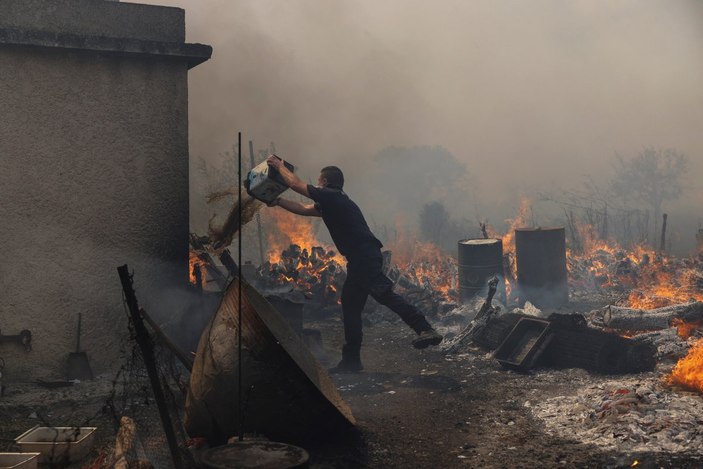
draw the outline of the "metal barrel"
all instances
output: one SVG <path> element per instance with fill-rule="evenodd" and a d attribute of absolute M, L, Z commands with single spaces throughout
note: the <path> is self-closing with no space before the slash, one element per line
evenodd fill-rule
<path fill-rule="evenodd" d="M 505 287 L 503 267 L 503 251 L 501 239 L 466 239 L 458 241 L 458 278 L 460 298 L 460 302 L 465 303 L 478 294 L 487 291 L 487 281 L 496 274 L 500 279 L 496 296 L 505 303 Z"/>
<path fill-rule="evenodd" d="M 566 257 L 565 228 L 559 227 L 541 228 L 520 228 L 515 230 L 515 245 L 517 269 L 517 281 L 521 302 L 528 300 L 539 308 L 555 308 L 568 303 L 568 287 Z"/>

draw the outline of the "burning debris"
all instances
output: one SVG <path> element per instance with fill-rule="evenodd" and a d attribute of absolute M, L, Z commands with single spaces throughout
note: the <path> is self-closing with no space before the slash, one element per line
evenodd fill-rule
<path fill-rule="evenodd" d="M 279 254 L 270 254 L 269 259 L 257 272 L 256 283 L 263 291 L 277 292 L 283 289 L 300 291 L 313 307 L 322 309 L 341 304 L 341 289 L 346 277 L 346 270 L 339 255 L 334 251 L 321 246 L 312 246 L 309 250 L 294 243 Z M 407 299 L 431 316 L 451 310 L 456 304 L 452 297 L 457 293 L 449 287 L 452 283 L 444 278 L 456 273 L 456 265 L 448 256 L 436 263 L 423 260 L 406 264 L 404 268 L 392 263 L 392 251 L 384 251 L 384 272 Z M 375 318 L 374 308 L 370 307 L 368 318 Z M 434 287 L 434 278 L 444 283 Z M 369 305 L 376 304 L 370 300 Z"/>
<path fill-rule="evenodd" d="M 288 248 L 283 250 L 276 261 L 274 256 L 270 256 L 269 260 L 258 270 L 258 284 L 265 290 L 273 290 L 285 287 L 302 291 L 307 299 L 314 299 L 321 306 L 338 304 L 340 300 L 341 288 L 346 277 L 346 272 L 343 266 L 339 261 L 339 255 L 334 251 L 326 249 L 320 246 L 313 246 L 310 251 L 296 244 L 291 244 Z"/>
<path fill-rule="evenodd" d="M 384 255 L 388 256 L 384 261 L 384 270 L 388 268 L 387 275 L 399 286 L 408 290 L 416 290 L 423 289 L 433 295 L 438 303 L 457 303 L 459 299 L 458 286 L 458 264 L 456 258 L 445 253 L 434 244 L 401 237 L 388 243 L 390 250 Z M 393 264 L 391 263 L 390 252 L 393 253 Z"/>
<path fill-rule="evenodd" d="M 341 288 L 346 277 L 346 260 L 331 247 L 317 241 L 315 221 L 297 218 L 287 212 L 279 211 L 273 219 L 276 229 L 267 233 L 268 252 L 263 264 L 250 270 L 250 280 L 266 294 L 279 294 L 283 291 L 301 293 L 313 309 L 325 311 L 340 304 Z M 384 251 L 384 272 L 407 299 L 429 315 L 435 317 L 454 308 L 458 300 L 457 276 L 458 268 L 456 260 L 430 243 L 422 243 L 405 239 L 397 239 L 392 245 L 393 257 L 391 262 L 391 251 Z M 205 286 L 214 282 L 220 291 L 226 287 L 227 278 L 215 264 L 217 258 L 226 267 L 227 252 L 220 243 L 229 241 L 231 237 L 211 233 L 212 237 L 191 235 L 191 256 L 190 280 L 192 284 Z M 374 315 L 373 301 L 369 301 L 368 317 L 375 318 L 381 315 Z M 245 211 L 245 218 L 252 219 L 254 214 Z"/>
<path fill-rule="evenodd" d="M 621 308 L 653 308 L 703 299 L 703 261 L 699 258 L 677 259 L 641 246 L 626 250 L 615 243 L 598 240 L 589 226 L 580 226 L 578 246 L 567 246 L 566 257 L 571 298 L 587 301 L 608 301 L 611 312 Z M 278 294 L 283 290 L 300 292 L 307 300 L 308 310 L 326 311 L 340 304 L 341 288 L 345 278 L 345 260 L 329 247 L 317 241 L 315 221 L 296 218 L 286 212 L 278 212 L 274 220 L 277 229 L 268 231 L 269 258 L 257 270 L 255 282 L 263 291 Z M 457 313 L 459 265 L 454 257 L 447 255 L 430 243 L 409 242 L 405 239 L 396 239 L 392 245 L 393 259 L 389 250 L 384 253 L 384 272 L 410 301 L 436 320 L 461 314 L 465 324 L 469 317 L 464 313 Z M 193 238 L 193 265 L 200 265 L 202 283 L 216 281 L 219 285 L 227 282 L 212 263 L 216 253 L 224 266 L 227 255 L 207 238 Z M 517 269 L 515 246 L 513 240 L 516 231 L 512 230 L 502 236 L 506 296 L 507 302 L 514 310 L 519 293 L 516 289 Z M 511 227 L 516 228 L 527 223 L 530 202 L 524 200 L 518 217 L 510 222 Z M 374 314 L 374 302 L 370 300 L 366 321 L 376 322 L 387 318 L 382 314 Z M 629 334 L 651 330 L 647 327 L 632 327 L 622 333 Z M 489 226 L 483 225 L 485 235 L 499 236 Z M 623 317 L 634 318 L 636 314 L 630 313 Z M 605 324 L 596 324 L 601 328 L 609 329 Z M 193 274 L 190 281 L 198 282 Z"/>
<path fill-rule="evenodd" d="M 699 256 L 679 259 L 641 244 L 627 249 L 614 240 L 603 236 L 591 224 L 579 224 L 570 216 L 568 224 L 571 234 L 566 244 L 566 261 L 568 273 L 569 294 L 572 299 L 587 300 L 598 298 L 622 306 L 648 309 L 683 303 L 693 300 L 703 301 L 703 258 L 700 254 L 703 237 L 703 229 L 696 235 L 699 242 Z M 515 241 L 516 230 L 531 225 L 531 200 L 522 199 L 518 213 L 514 219 L 506 220 L 509 229 L 503 234 L 484 222 L 481 226 L 484 237 L 502 239 L 506 288 L 510 299 L 514 302 L 517 298 L 515 288 L 518 276 Z"/>
<path fill-rule="evenodd" d="M 647 324 L 649 329 L 656 329 L 656 332 L 632 335 L 632 339 L 641 343 L 649 343 L 657 347 L 657 359 L 662 360 L 678 360 L 671 375 L 668 379 L 669 383 L 677 385 L 703 393 L 703 360 L 701 352 L 703 345 L 703 322 L 700 317 L 703 312 L 703 303 L 699 302 L 690 303 L 651 310 L 638 310 L 616 309 L 616 321 L 613 321 L 613 310 L 609 307 L 595 313 L 595 321 L 610 325 L 624 324 L 627 329 L 635 325 Z"/>
<path fill-rule="evenodd" d="M 699 339 L 693 346 L 687 356 L 678 361 L 669 378 L 669 383 L 675 383 L 685 388 L 695 390 L 703 394 L 703 339 Z"/>
<path fill-rule="evenodd" d="M 538 381 L 566 380 L 578 384 L 573 394 L 546 397 L 536 394 L 523 402 L 523 406 L 544 423 L 548 434 L 606 450 L 630 453 L 681 453 L 699 454 L 703 448 L 703 440 L 699 431 L 703 409 L 703 343 L 700 316 L 701 302 L 691 302 L 652 310 L 646 310 L 609 306 L 585 315 L 569 314 L 552 314 L 535 322 L 547 323 L 547 338 L 540 343 L 540 334 L 528 334 L 517 326 L 523 319 L 546 316 L 529 303 L 522 309 L 490 318 L 478 327 L 476 319 L 444 349 L 450 352 L 466 352 L 466 338 L 470 337 L 475 345 L 488 350 L 505 347 L 510 335 L 520 331 L 522 335 L 512 342 L 518 352 L 507 354 L 508 362 L 516 364 L 512 369 L 522 369 L 518 360 L 537 357 L 533 362 L 542 368 L 532 371 L 530 379 Z M 625 373 L 637 371 L 654 371 L 653 373 L 607 378 L 608 373 Z M 491 355 L 505 365 L 506 356 L 499 356 L 499 349 Z M 481 310 L 491 309 L 491 294 Z M 450 359 L 466 359 L 472 354 L 459 354 Z M 637 333 L 631 329 L 651 330 L 656 332 Z M 621 325 L 622 330 L 613 329 L 612 325 Z M 587 375 L 578 368 L 590 371 Z"/>
<path fill-rule="evenodd" d="M 600 242 L 586 252 L 582 253 L 569 252 L 568 257 L 569 276 L 572 292 L 585 296 L 594 292 L 603 292 L 615 298 L 617 302 L 633 308 L 655 308 L 685 302 L 691 300 L 703 300 L 703 263 L 700 258 L 678 259 L 658 253 L 643 246 L 638 246 L 628 251 L 615 244 Z"/>
<path fill-rule="evenodd" d="M 491 314 L 481 314 L 459 335 L 461 340 L 447 344 L 455 352 L 470 342 L 491 350 L 497 349 L 522 318 L 538 315 L 549 323 L 549 339 L 541 343 L 543 356 L 535 355 L 533 366 L 580 367 L 601 373 L 621 373 L 651 370 L 660 359 L 683 358 L 691 344 L 667 329 L 674 328 L 696 330 L 703 321 L 693 300 L 703 300 L 703 258 L 693 258 L 680 260 L 641 246 L 628 250 L 611 241 L 599 240 L 590 226 L 570 227 L 579 231 L 578 243 L 573 242 L 564 249 L 570 296 L 588 301 L 608 301 L 607 308 L 586 314 L 548 314 L 554 311 L 542 312 L 526 301 L 524 308 L 517 308 L 516 299 L 523 303 L 526 292 L 515 286 L 519 276 L 514 238 L 519 227 L 527 225 L 530 201 L 523 201 L 519 215 L 509 223 L 512 229 L 504 235 L 499 235 L 489 226 L 482 224 L 483 235 L 502 240 L 507 307 L 492 307 L 490 298 L 481 309 Z M 346 276 L 344 259 L 332 249 L 317 241 L 315 221 L 298 219 L 285 212 L 278 212 L 274 220 L 277 230 L 269 230 L 269 258 L 258 268 L 255 283 L 265 292 L 297 291 L 307 299 L 308 310 L 329 311 L 340 304 L 341 287 Z M 430 243 L 409 242 L 405 239 L 396 239 L 392 246 L 394 252 L 384 251 L 384 272 L 409 300 L 439 322 L 460 316 L 462 328 L 479 309 L 480 303 L 470 308 L 458 308 L 458 272 L 461 267 L 453 256 L 446 255 Z M 387 319 L 383 314 L 376 314 L 371 300 L 365 320 L 372 323 Z"/>
<path fill-rule="evenodd" d="M 196 289 L 201 290 L 206 287 L 208 282 L 214 282 L 220 290 L 226 289 L 228 278 L 216 265 L 213 256 L 217 251 L 212 248 L 209 237 L 200 237 L 191 233 L 190 238 L 189 263 L 189 281 Z M 234 277 L 237 273 L 237 267 L 228 249 L 220 249 L 217 254 L 222 264 L 226 269 L 229 276 Z"/>
<path fill-rule="evenodd" d="M 530 382 L 568 381 L 575 384 L 575 390 L 567 394 L 545 397 L 533 389 L 522 405 L 545 425 L 547 434 L 594 447 L 626 454 L 641 453 L 651 459 L 653 453 L 700 454 L 703 449 L 703 439 L 699 431 L 703 409 L 703 332 L 700 319 L 702 302 L 690 302 L 651 310 L 646 310 L 608 306 L 585 315 L 571 314 L 552 314 L 543 319 L 544 313 L 530 305 L 506 314 L 492 316 L 479 313 L 477 317 L 488 317 L 487 321 L 474 321 L 444 349 L 449 352 L 466 352 L 466 338 L 485 350 L 496 350 L 491 356 L 510 368 L 526 372 L 536 362 L 540 368 L 531 372 Z M 518 325 L 528 319 L 543 326 L 533 334 Z M 639 371 L 651 372 L 611 379 L 609 373 L 620 374 Z M 471 354 L 465 353 L 446 358 L 470 360 Z M 490 293 L 481 311 L 492 309 Z M 639 334 L 631 329 L 656 330 Z M 514 347 L 501 355 L 507 344 Z M 517 332 L 519 337 L 509 340 Z"/>
<path fill-rule="evenodd" d="M 263 288 L 293 287 L 305 292 L 307 297 L 317 304 L 327 306 L 339 303 L 341 288 L 346 275 L 345 269 L 346 261 L 331 247 L 317 241 L 315 220 L 297 218 L 291 214 L 282 211 L 275 214 L 274 222 L 277 228 L 268 233 L 268 260 L 259 270 Z M 434 245 L 401 238 L 389 243 L 390 250 L 384 252 L 384 272 L 411 302 L 430 315 L 451 309 L 444 304 L 455 305 L 457 300 L 457 264 L 454 258 L 443 253 Z"/>
<path fill-rule="evenodd" d="M 565 314 L 553 313 L 547 316 L 533 306 L 514 309 L 512 313 L 500 314 L 500 309 L 491 305 L 497 281 L 494 277 L 489 283 L 489 292 L 486 300 L 472 321 L 459 333 L 443 346 L 445 353 L 461 353 L 472 343 L 493 352 L 502 364 L 512 364 L 509 368 L 526 371 L 536 366 L 562 368 L 580 367 L 597 373 L 612 374 L 652 371 L 661 359 L 682 358 L 691 344 L 687 341 L 703 335 L 703 302 L 694 302 L 651 310 L 643 310 L 610 306 L 586 314 Z M 701 351 L 696 347 L 680 362 L 678 375 L 672 377 L 673 382 L 685 386 L 695 386 L 698 391 L 703 392 L 703 379 L 696 375 L 696 365 L 700 370 L 700 361 L 695 358 Z M 534 315 L 545 319 L 539 320 L 531 319 Z M 655 329 L 657 333 L 641 333 Z M 513 348 L 506 351 L 506 347 L 511 344 Z"/>

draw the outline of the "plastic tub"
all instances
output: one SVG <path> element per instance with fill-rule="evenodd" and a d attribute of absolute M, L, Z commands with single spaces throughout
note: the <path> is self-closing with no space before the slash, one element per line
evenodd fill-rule
<path fill-rule="evenodd" d="M 536 363 L 539 357 L 548 344 L 551 337 L 549 328 L 550 324 L 549 321 L 529 318 L 521 318 L 514 327 L 495 352 L 494 356 L 504 367 L 518 371 L 526 371 L 532 368 Z"/>
<path fill-rule="evenodd" d="M 37 463 L 68 463 L 78 461 L 86 457 L 92 447 L 96 427 L 44 427 L 36 426 L 14 439 L 16 444 L 23 453 L 33 452 L 40 453 Z"/>
<path fill-rule="evenodd" d="M 0 453 L 0 469 L 37 469 L 37 466 L 40 453 Z"/>

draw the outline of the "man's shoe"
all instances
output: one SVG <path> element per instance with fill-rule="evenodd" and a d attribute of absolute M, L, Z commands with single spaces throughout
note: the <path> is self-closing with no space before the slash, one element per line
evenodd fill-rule
<path fill-rule="evenodd" d="M 342 358 L 338 365 L 328 370 L 329 372 L 334 374 L 357 373 L 364 369 L 360 358 L 360 351 L 361 345 L 357 344 L 353 345 L 345 344 L 342 349 Z"/>
<path fill-rule="evenodd" d="M 413 347 L 417 349 L 424 349 L 430 346 L 435 346 L 441 343 L 444 337 L 433 329 L 429 329 L 421 332 L 412 342 Z"/>
<path fill-rule="evenodd" d="M 356 361 L 346 360 L 342 359 L 338 364 L 338 365 L 328 370 L 330 374 L 352 374 L 361 372 L 363 370 L 363 366 L 360 361 Z"/>

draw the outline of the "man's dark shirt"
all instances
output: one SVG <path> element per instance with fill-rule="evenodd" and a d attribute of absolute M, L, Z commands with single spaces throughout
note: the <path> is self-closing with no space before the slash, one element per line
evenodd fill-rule
<path fill-rule="evenodd" d="M 369 245 L 375 245 L 380 249 L 383 245 L 371 232 L 360 209 L 342 190 L 329 187 L 320 188 L 308 184 L 307 189 L 311 199 L 315 202 L 315 207 L 321 214 L 323 220 L 329 231 L 333 241 L 340 253 L 349 259 L 363 247 Z"/>

